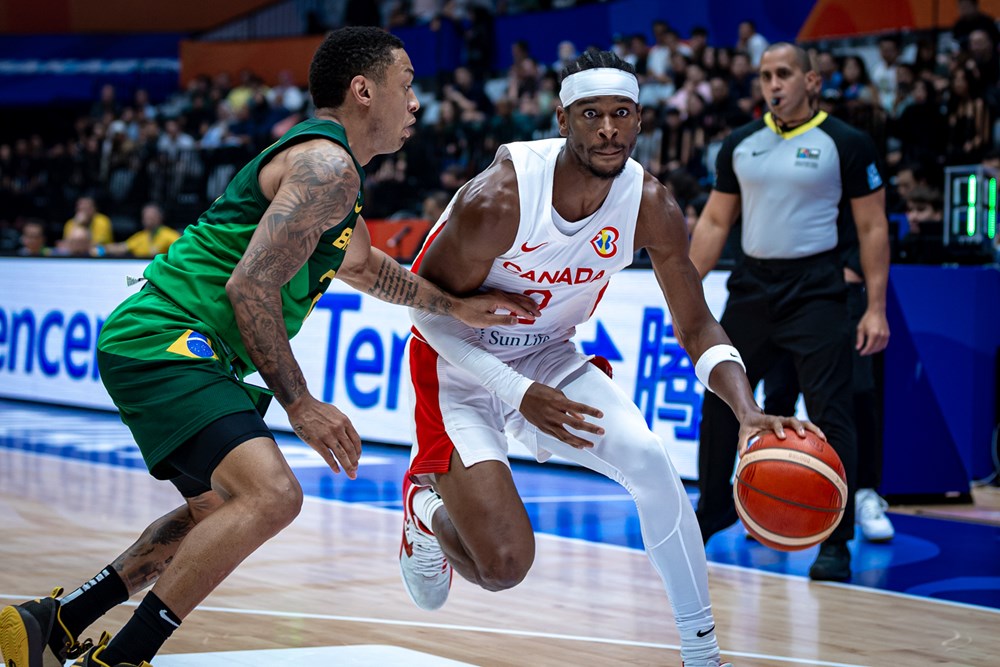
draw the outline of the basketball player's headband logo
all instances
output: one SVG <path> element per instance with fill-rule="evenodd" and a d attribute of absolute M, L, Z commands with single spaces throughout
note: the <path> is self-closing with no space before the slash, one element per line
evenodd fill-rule
<path fill-rule="evenodd" d="M 639 88 L 635 75 L 616 68 L 594 68 L 571 74 L 564 78 L 561 84 L 560 99 L 563 107 L 567 107 L 575 101 L 586 97 L 601 96 L 617 96 L 626 97 L 638 104 Z"/>

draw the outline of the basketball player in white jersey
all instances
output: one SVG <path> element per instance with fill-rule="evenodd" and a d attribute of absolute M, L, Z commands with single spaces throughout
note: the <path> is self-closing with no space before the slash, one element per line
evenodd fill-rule
<path fill-rule="evenodd" d="M 639 131 L 638 87 L 633 68 L 609 52 L 587 52 L 565 70 L 557 119 L 564 138 L 502 145 L 493 164 L 458 193 L 431 232 L 413 270 L 459 295 L 490 287 L 531 296 L 539 303 L 535 322 L 477 330 L 453 320 L 413 313 L 415 331 L 410 350 L 415 416 L 414 449 L 404 487 L 404 530 L 400 558 L 404 582 L 411 599 L 423 609 L 437 609 L 447 600 L 452 570 L 489 591 L 518 585 L 531 567 L 535 548 L 532 527 L 509 470 L 505 431 L 522 441 L 542 462 L 554 453 L 615 479 L 629 490 L 637 504 L 646 551 L 665 584 L 681 637 L 681 657 L 686 667 L 719 666 L 720 657 L 708 592 L 706 559 L 693 508 L 665 450 L 630 398 L 570 342 L 576 325 L 591 317 L 612 275 L 631 263 L 634 250 L 645 246 L 671 311 L 677 336 L 696 363 L 697 376 L 729 404 L 741 423 L 741 445 L 760 432 L 772 430 L 784 437 L 784 426 L 804 434 L 802 421 L 764 415 L 756 405 L 739 356 L 706 306 L 699 276 L 689 260 L 685 218 L 664 187 L 629 157 Z"/>

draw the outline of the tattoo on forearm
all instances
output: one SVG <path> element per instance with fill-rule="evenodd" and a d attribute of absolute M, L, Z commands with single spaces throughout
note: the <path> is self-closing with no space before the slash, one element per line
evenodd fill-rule
<path fill-rule="evenodd" d="M 407 306 L 435 314 L 447 314 L 451 312 L 454 300 L 431 284 L 405 269 L 392 259 L 384 258 L 374 283 L 368 290 L 369 294 L 384 301 Z"/>
<path fill-rule="evenodd" d="M 397 263 L 389 258 L 384 258 L 375 281 L 368 293 L 375 297 L 388 302 L 414 307 L 418 289 L 417 284 L 412 273 L 408 272 Z"/>
<path fill-rule="evenodd" d="M 306 392 L 305 379 L 292 353 L 282 309 L 280 289 L 291 280 L 315 250 L 322 232 L 337 223 L 356 196 L 359 178 L 352 164 L 343 156 L 335 158 L 328 151 L 316 150 L 297 155 L 284 178 L 284 186 L 269 208 L 237 269 L 242 279 L 229 293 L 244 344 L 251 359 L 280 403 L 287 406 Z"/>

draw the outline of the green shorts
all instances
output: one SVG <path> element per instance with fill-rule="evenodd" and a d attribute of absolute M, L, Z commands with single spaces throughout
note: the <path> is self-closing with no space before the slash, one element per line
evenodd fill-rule
<path fill-rule="evenodd" d="M 160 479 L 168 479 L 179 474 L 166 459 L 170 453 L 208 425 L 226 415 L 251 410 L 264 414 L 272 396 L 269 390 L 244 383 L 234 374 L 225 344 L 193 316 L 176 306 L 150 284 L 144 289 L 125 300 L 109 317 L 102 328 L 98 342 L 97 362 L 103 383 L 120 412 L 122 421 L 129 427 L 152 475 Z"/>

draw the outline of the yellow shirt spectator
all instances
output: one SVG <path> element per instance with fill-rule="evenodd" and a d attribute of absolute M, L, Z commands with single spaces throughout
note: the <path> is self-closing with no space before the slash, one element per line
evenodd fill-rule
<path fill-rule="evenodd" d="M 63 240 L 68 239 L 73 231 L 79 227 L 89 229 L 92 242 L 99 245 L 109 244 L 113 242 L 112 224 L 107 215 L 97 212 L 94 200 L 89 197 L 80 197 L 76 203 L 76 214 L 64 224 Z M 87 219 L 91 222 L 86 224 Z"/>
<path fill-rule="evenodd" d="M 165 226 L 160 226 L 154 231 L 141 230 L 129 237 L 125 242 L 128 252 L 133 256 L 139 258 L 152 257 L 158 254 L 167 252 L 170 245 L 179 238 L 180 234 L 172 228 Z"/>
<path fill-rule="evenodd" d="M 151 258 L 158 254 L 167 252 L 170 245 L 181 236 L 179 232 L 163 224 L 164 216 L 162 209 L 155 203 L 151 202 L 144 206 L 141 212 L 141 221 L 143 229 L 133 234 L 124 242 L 107 244 L 103 247 L 105 255 L 114 256 L 123 256 L 127 254 L 139 258 Z"/>

